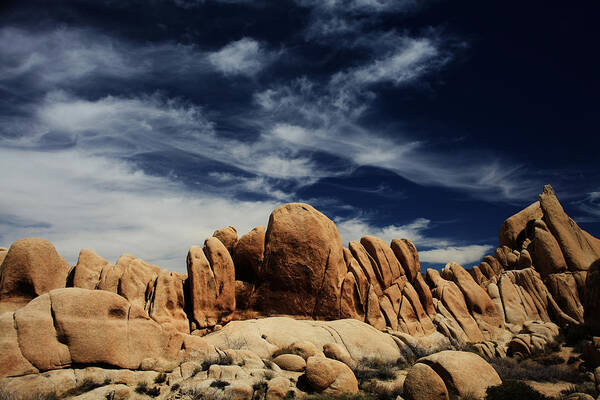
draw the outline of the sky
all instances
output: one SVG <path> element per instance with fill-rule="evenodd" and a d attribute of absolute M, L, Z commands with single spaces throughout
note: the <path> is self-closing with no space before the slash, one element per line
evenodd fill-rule
<path fill-rule="evenodd" d="M 223 226 L 234 225 L 241 236 L 257 225 L 267 225 L 270 212 L 283 202 L 308 202 L 336 222 L 344 243 L 370 233 L 385 240 L 407 237 L 417 245 L 423 266 L 439 268 L 452 261 L 471 266 L 496 247 L 498 230 L 505 219 L 536 200 L 544 184 L 552 184 L 568 214 L 593 235 L 600 236 L 599 92 L 598 3 L 531 0 L 517 4 L 502 1 L 380 0 L 84 0 L 44 2 L 4 0 L 0 8 L 0 246 L 6 247 L 19 238 L 33 236 L 49 239 L 71 265 L 82 248 L 91 248 L 113 263 L 124 252 L 172 270 L 184 273 L 186 252 Z"/>

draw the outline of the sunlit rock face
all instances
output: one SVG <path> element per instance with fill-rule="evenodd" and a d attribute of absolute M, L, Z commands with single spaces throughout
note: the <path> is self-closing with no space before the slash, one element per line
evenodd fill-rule
<path fill-rule="evenodd" d="M 46 239 L 25 238 L 0 251 L 0 374 L 5 384 L 22 389 L 21 377 L 51 372 L 52 379 L 76 380 L 73 366 L 103 366 L 134 371 L 168 372 L 170 379 L 188 380 L 203 370 L 202 379 L 226 379 L 236 383 L 227 394 L 252 397 L 257 389 L 255 378 L 269 371 L 304 374 L 300 387 L 278 375 L 266 390 L 272 394 L 311 389 L 331 394 L 354 393 L 359 389 L 352 371 L 368 357 L 410 363 L 428 353 L 406 373 L 405 397 L 415 399 L 427 392 L 436 398 L 474 390 L 479 394 L 498 380 L 484 360 L 469 353 L 439 352 L 468 345 L 487 358 L 540 351 L 560 334 L 560 327 L 584 324 L 599 328 L 600 241 L 582 230 L 566 215 L 552 188 L 546 185 L 538 201 L 506 220 L 499 231 L 499 248 L 468 270 L 451 261 L 444 268 L 421 271 L 418 251 L 411 241 L 401 237 L 388 243 L 369 234 L 343 247 L 335 222 L 306 203 L 283 204 L 272 212 L 266 230 L 262 225 L 239 237 L 233 225 L 218 230 L 200 246 L 192 244 L 187 256 L 187 274 L 172 273 L 126 253 L 112 264 L 90 249 L 82 250 L 76 265 L 71 268 Z M 476 368 L 481 379 L 468 381 L 465 371 L 455 365 L 460 357 Z M 455 386 L 448 387 L 445 379 L 451 375 Z"/>

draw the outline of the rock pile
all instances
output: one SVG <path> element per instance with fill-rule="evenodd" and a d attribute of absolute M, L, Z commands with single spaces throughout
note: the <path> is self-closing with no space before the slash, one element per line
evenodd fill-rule
<path fill-rule="evenodd" d="M 600 241 L 582 230 L 566 215 L 551 187 L 546 186 L 538 201 L 506 220 L 499 231 L 499 247 L 469 271 L 452 261 L 439 271 L 431 268 L 422 273 L 416 246 L 408 239 L 394 239 L 389 244 L 371 235 L 343 246 L 335 223 L 306 203 L 285 204 L 272 211 L 266 231 L 262 225 L 240 237 L 233 226 L 218 230 L 200 246 L 191 246 L 187 256 L 187 274 L 174 274 L 126 253 L 113 265 L 91 250 L 81 250 L 76 266 L 70 267 L 49 241 L 33 238 L 21 239 L 0 253 L 0 376 L 16 377 L 85 365 L 103 365 L 134 370 L 169 372 L 174 379 L 193 379 L 194 363 L 214 363 L 205 372 L 205 379 L 238 381 L 227 392 L 241 398 L 259 389 L 248 389 L 265 370 L 284 371 L 286 379 L 272 380 L 263 389 L 276 398 L 303 384 L 326 393 L 358 390 L 352 370 L 363 360 L 374 356 L 389 362 L 418 360 L 405 378 L 406 398 L 448 398 L 448 392 L 461 394 L 464 386 L 478 394 L 486 385 L 466 381 L 455 361 L 465 359 L 472 366 L 481 362 L 474 354 L 432 353 L 469 344 L 486 357 L 533 353 L 553 341 L 562 325 L 585 324 L 599 328 Z M 482 379 L 491 384 L 499 380 L 481 363 Z M 242 365 L 218 365 L 223 356 L 244 361 Z"/>

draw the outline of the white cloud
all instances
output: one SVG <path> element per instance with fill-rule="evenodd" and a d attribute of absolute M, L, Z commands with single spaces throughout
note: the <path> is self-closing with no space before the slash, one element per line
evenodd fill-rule
<path fill-rule="evenodd" d="M 464 266 L 471 264 L 478 264 L 484 256 L 489 254 L 493 248 L 493 246 L 487 245 L 468 245 L 466 246 L 451 246 L 443 248 L 421 251 L 419 253 L 419 257 L 421 261 L 425 262 L 442 264 L 442 266 L 450 262 L 455 262 Z"/>
<path fill-rule="evenodd" d="M 199 245 L 218 228 L 229 225 L 236 226 L 241 235 L 259 224 L 265 224 L 270 213 L 279 203 L 264 201 L 241 201 L 201 192 L 191 192 L 181 185 L 165 178 L 150 176 L 114 159 L 84 155 L 76 151 L 44 152 L 8 150 L 0 148 L 0 168 L 3 172 L 3 194 L 0 198 L 2 245 L 6 246 L 21 237 L 36 236 L 50 240 L 70 263 L 75 263 L 80 248 L 91 248 L 113 263 L 122 253 L 129 253 L 175 271 L 184 272 L 187 249 L 192 245 Z M 5 220 L 6 216 L 11 216 L 9 223 Z"/>
<path fill-rule="evenodd" d="M 436 63 L 432 62 L 439 54 L 438 50 L 434 44 L 430 39 L 406 39 L 402 46 L 397 47 L 393 52 L 364 66 L 360 66 L 354 69 L 334 75 L 333 80 L 333 84 L 351 85 L 353 87 L 383 82 L 390 82 L 397 85 L 412 81 L 430 70 Z"/>
<path fill-rule="evenodd" d="M 260 43 L 253 39 L 245 37 L 237 41 L 231 42 L 218 51 L 209 54 L 208 58 L 216 69 L 226 75 L 241 75 L 252 76 L 256 74 L 260 71 L 273 60 L 274 54 L 266 51 Z"/>

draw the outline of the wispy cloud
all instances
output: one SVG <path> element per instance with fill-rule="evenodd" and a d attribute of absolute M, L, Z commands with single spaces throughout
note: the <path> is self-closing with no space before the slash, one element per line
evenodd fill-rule
<path fill-rule="evenodd" d="M 42 152 L 0 149 L 0 167 L 3 172 L 3 187 L 8 188 L 0 198 L 0 210 L 12 219 L 0 216 L 0 239 L 5 246 L 22 237 L 29 236 L 43 237 L 51 240 L 72 265 L 76 260 L 78 252 L 82 247 L 92 248 L 105 258 L 114 261 L 123 253 L 130 253 L 172 270 L 184 272 L 187 249 L 192 245 L 199 245 L 219 227 L 234 225 L 242 235 L 257 225 L 266 223 L 269 213 L 279 204 L 271 201 L 242 201 L 213 194 L 189 190 L 184 186 L 167 178 L 148 175 L 126 163 L 110 158 L 90 156 L 73 151 Z"/>
<path fill-rule="evenodd" d="M 276 54 L 265 50 L 263 45 L 257 41 L 246 37 L 239 40 L 229 43 L 221 49 L 208 55 L 209 60 L 216 69 L 226 75 L 241 75 L 252 76 L 256 74 L 276 58 Z"/>

